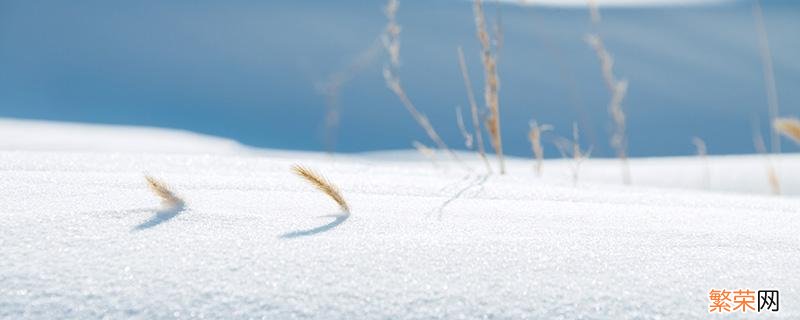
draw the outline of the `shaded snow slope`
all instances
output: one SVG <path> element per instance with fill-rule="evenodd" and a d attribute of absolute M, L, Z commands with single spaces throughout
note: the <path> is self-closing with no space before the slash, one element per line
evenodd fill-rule
<path fill-rule="evenodd" d="M 800 280 L 797 276 L 800 201 L 794 198 L 618 186 L 585 181 L 574 188 L 569 180 L 555 176 L 536 179 L 525 161 L 510 165 L 511 175 L 485 177 L 442 162 L 437 169 L 427 162 L 372 157 L 336 156 L 283 152 L 274 157 L 271 152 L 241 154 L 71 151 L 63 150 L 0 150 L 0 318 L 270 318 L 363 319 L 392 318 L 489 318 L 606 319 L 645 318 L 682 319 L 707 317 L 708 291 L 713 288 L 780 289 L 781 309 L 770 318 L 800 318 Z M 334 221 L 337 205 L 289 172 L 291 164 L 302 163 L 322 172 L 341 189 L 353 212 L 349 219 Z M 174 215 L 164 214 L 141 178 L 144 170 L 169 183 L 187 202 L 184 210 Z M 306 236 L 287 239 L 280 236 L 302 230 Z M 634 178 L 648 163 L 635 161 Z M 174 136 L 166 130 L 158 139 L 165 144 Z M 109 129 L 105 138 L 113 140 L 116 131 Z M 550 170 L 557 171 L 559 163 L 549 162 Z"/>

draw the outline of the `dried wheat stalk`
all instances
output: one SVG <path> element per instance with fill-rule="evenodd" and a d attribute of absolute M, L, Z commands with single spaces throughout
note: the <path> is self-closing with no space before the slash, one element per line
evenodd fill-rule
<path fill-rule="evenodd" d="M 316 188 L 326 194 L 336 202 L 344 213 L 349 213 L 350 209 L 347 203 L 336 186 L 332 184 L 322 176 L 312 170 L 300 165 L 295 165 L 291 168 L 293 172 L 310 183 Z"/>
<path fill-rule="evenodd" d="M 536 170 L 537 176 L 541 176 L 542 172 L 544 152 L 541 142 L 541 137 L 543 132 L 547 131 L 552 129 L 552 127 L 546 124 L 540 125 L 533 119 L 530 123 L 530 130 L 528 136 L 531 146 L 534 155 L 536 159 Z"/>
<path fill-rule="evenodd" d="M 474 5 L 474 11 L 477 36 L 481 44 L 482 50 L 482 60 L 484 68 L 485 78 L 484 95 L 486 107 L 489 111 L 489 115 L 486 121 L 486 126 L 491 138 L 491 144 L 495 151 L 498 157 L 500 168 L 500 173 L 504 174 L 505 170 L 499 113 L 499 81 L 497 71 L 496 57 L 492 52 L 490 37 L 486 29 L 485 17 L 481 0 L 475 0 Z"/>
<path fill-rule="evenodd" d="M 626 117 L 622 107 L 622 102 L 627 92 L 628 84 L 627 80 L 620 80 L 616 78 L 613 72 L 613 59 L 609 53 L 605 48 L 600 36 L 595 34 L 586 35 L 585 41 L 592 47 L 599 59 L 604 80 L 607 87 L 612 96 L 609 105 L 609 112 L 614 124 L 614 131 L 611 138 L 611 145 L 616 150 L 617 156 L 622 161 L 622 173 L 623 181 L 626 185 L 631 183 L 630 171 L 627 159 Z"/>

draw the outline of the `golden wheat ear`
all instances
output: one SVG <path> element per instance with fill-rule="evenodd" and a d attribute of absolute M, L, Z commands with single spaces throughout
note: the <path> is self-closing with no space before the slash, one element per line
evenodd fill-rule
<path fill-rule="evenodd" d="M 174 193 L 169 186 L 162 182 L 148 175 L 145 175 L 145 178 L 150 189 L 162 200 L 162 204 L 168 206 L 173 206 L 183 204 L 183 200 Z"/>
<path fill-rule="evenodd" d="M 778 118 L 773 121 L 773 126 L 775 130 L 799 144 L 800 144 L 800 120 L 793 118 Z"/>
<path fill-rule="evenodd" d="M 336 186 L 335 186 L 322 176 L 310 169 L 299 165 L 295 165 L 291 168 L 294 173 L 310 183 L 315 187 L 333 199 L 340 207 L 342 211 L 349 214 L 350 210 L 347 203 Z"/>

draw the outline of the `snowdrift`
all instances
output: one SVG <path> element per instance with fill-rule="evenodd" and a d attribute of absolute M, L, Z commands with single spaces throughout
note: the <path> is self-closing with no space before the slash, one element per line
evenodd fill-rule
<path fill-rule="evenodd" d="M 779 289 L 781 310 L 768 315 L 787 319 L 800 317 L 800 290 L 798 236 L 800 201 L 792 196 L 768 196 L 761 156 L 710 157 L 711 185 L 703 185 L 699 158 L 632 159 L 633 187 L 618 186 L 618 164 L 610 160 L 585 161 L 577 187 L 571 184 L 568 161 L 546 161 L 544 178 L 536 178 L 529 159 L 510 159 L 508 176 L 484 175 L 478 158 L 463 165 L 440 160 L 435 165 L 404 152 L 350 156 L 249 149 L 220 139 L 164 130 L 102 127 L 0 120 L 0 318 L 295 318 L 340 319 L 417 318 L 684 319 L 707 317 L 710 289 Z M 289 172 L 295 162 L 315 168 L 340 187 L 353 212 L 345 221 L 331 216 L 339 213 L 336 204 Z M 142 178 L 145 172 L 166 181 L 185 202 L 184 208 L 167 215 Z M 793 155 L 773 157 L 788 193 L 799 192 L 792 179 L 800 159 Z M 748 313 L 725 315 L 729 318 L 754 316 Z"/>

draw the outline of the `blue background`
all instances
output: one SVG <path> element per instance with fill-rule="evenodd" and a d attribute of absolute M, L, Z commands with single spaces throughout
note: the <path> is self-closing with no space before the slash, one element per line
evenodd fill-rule
<path fill-rule="evenodd" d="M 382 1 L 154 1 L 29 1 L 5 0 L 0 3 L 0 117 L 154 126 L 183 129 L 231 138 L 252 146 L 309 150 L 325 150 L 325 98 L 320 89 L 331 75 L 353 68 L 340 92 L 341 124 L 337 131 L 336 150 L 342 152 L 409 148 L 412 140 L 431 143 L 384 83 L 380 70 L 388 59 L 380 46 L 374 55 L 364 54 L 375 44 L 385 25 Z M 714 6 L 653 8 L 603 8 L 599 29 L 616 61 L 615 74 L 631 82 L 624 106 L 627 112 L 630 154 L 636 157 L 693 154 L 691 136 L 705 138 L 711 154 L 753 153 L 752 124 L 756 118 L 767 137 L 767 104 L 751 2 L 741 1 Z M 555 134 L 569 136 L 572 121 L 578 121 L 594 156 L 613 156 L 608 140 L 611 124 L 606 110 L 609 96 L 604 86 L 596 56 L 582 39 L 592 29 L 586 8 L 550 8 L 501 5 L 499 11 L 505 38 L 499 64 L 502 127 L 506 153 L 528 157 L 531 151 L 526 137 L 530 118 L 556 126 Z M 464 148 L 453 115 L 455 106 L 468 106 L 456 56 L 456 46 L 463 45 L 475 89 L 481 99 L 482 73 L 470 2 L 438 0 L 434 1 L 402 1 L 397 18 L 402 27 L 400 76 L 411 99 L 426 114 L 452 147 Z M 764 14 L 770 41 L 782 115 L 800 115 L 800 4 L 793 1 L 764 1 Z M 486 10 L 490 21 L 496 18 L 499 7 L 488 4 Z M 367 56 L 362 67 L 349 68 L 361 56 Z M 548 143 L 548 156 L 558 156 L 554 148 Z M 784 142 L 784 150 L 797 150 L 788 142 Z"/>

